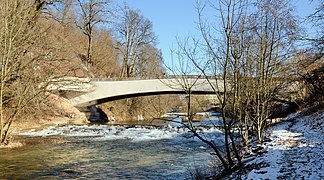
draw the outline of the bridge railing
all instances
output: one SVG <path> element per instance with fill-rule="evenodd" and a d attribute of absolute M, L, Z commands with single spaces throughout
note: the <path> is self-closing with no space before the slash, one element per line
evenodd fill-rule
<path fill-rule="evenodd" d="M 196 75 L 184 75 L 186 76 L 180 75 L 164 75 L 160 76 L 144 77 L 117 77 L 99 78 L 92 78 L 91 81 L 120 81 L 137 80 L 142 80 L 159 79 L 183 79 L 187 78 L 194 79 L 204 79 L 208 78 L 209 79 L 213 79 L 218 78 L 216 79 L 221 79 L 221 77 L 210 76 Z"/>

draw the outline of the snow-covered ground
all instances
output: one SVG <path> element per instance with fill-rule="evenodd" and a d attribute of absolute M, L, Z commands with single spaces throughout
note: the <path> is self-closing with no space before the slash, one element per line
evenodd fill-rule
<path fill-rule="evenodd" d="M 299 117 L 299 112 L 289 117 L 283 122 L 269 129 L 271 136 L 270 135 L 271 142 L 265 143 L 265 151 L 267 152 L 247 164 L 257 164 L 259 167 L 246 174 L 242 179 L 302 179 L 317 180 L 324 179 L 324 111 L 308 116 Z"/>

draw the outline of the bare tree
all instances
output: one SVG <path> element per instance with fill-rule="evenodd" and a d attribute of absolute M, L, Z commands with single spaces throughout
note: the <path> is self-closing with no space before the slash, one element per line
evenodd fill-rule
<path fill-rule="evenodd" d="M 293 49 L 295 35 L 297 27 L 288 1 L 254 1 L 250 3 L 246 0 L 219 0 L 217 5 L 209 4 L 216 12 L 219 12 L 220 21 L 220 25 L 210 24 L 202 18 L 206 5 L 197 1 L 198 23 L 199 30 L 201 33 L 201 39 L 194 38 L 186 40 L 180 44 L 182 56 L 185 56 L 204 76 L 214 90 L 219 102 L 222 115 L 225 148 L 224 159 L 222 154 L 217 155 L 224 167 L 225 171 L 230 172 L 233 167 L 237 166 L 241 167 L 243 164 L 241 160 L 241 146 L 237 146 L 241 141 L 236 134 L 233 127 L 239 127 L 246 146 L 248 146 L 248 134 L 251 123 L 256 131 L 257 137 L 261 144 L 263 140 L 263 133 L 270 115 L 270 110 L 278 88 L 283 83 L 277 78 L 282 76 L 283 67 L 287 62 L 289 55 Z M 204 139 L 203 141 L 213 146 L 211 140 Z M 248 13 L 248 8 L 249 4 L 255 5 Z M 222 92 L 219 88 L 219 82 L 222 83 Z"/>
<path fill-rule="evenodd" d="M 63 25 L 66 25 L 70 23 L 74 23 L 75 20 L 71 21 L 76 17 L 74 17 L 73 8 L 74 0 L 58 0 L 54 2 L 56 3 L 51 3 L 52 5 L 48 7 L 46 7 L 46 12 L 47 16 Z M 48 2 L 47 0 L 46 2 Z"/>
<path fill-rule="evenodd" d="M 60 22 L 63 24 L 65 24 L 69 16 L 69 13 L 74 1 L 75 0 L 65 0 L 63 3 L 63 8 L 64 6 Z"/>
<path fill-rule="evenodd" d="M 96 59 L 93 63 L 91 71 L 92 71 L 95 76 L 95 77 L 99 78 L 118 77 L 120 73 L 121 69 L 121 67 L 117 59 L 118 59 L 118 55 L 119 51 L 114 48 L 115 42 L 112 36 L 112 32 L 109 30 L 104 29 L 100 29 L 98 32 L 97 30 L 93 40 L 93 59 Z"/>
<path fill-rule="evenodd" d="M 93 42 L 94 32 L 97 25 L 101 23 L 107 23 L 109 17 L 112 13 L 109 8 L 110 1 L 108 0 L 77 0 L 78 5 L 79 9 L 80 15 L 78 22 L 76 22 L 77 27 L 81 29 L 83 33 L 87 38 L 88 41 L 87 46 L 86 60 L 88 68 L 89 68 L 91 64 L 93 64 L 92 54 L 93 52 Z"/>
<path fill-rule="evenodd" d="M 152 22 L 143 16 L 139 11 L 131 9 L 128 5 L 124 4 L 120 9 L 120 14 L 115 26 L 117 41 L 116 49 L 119 49 L 121 64 L 121 68 L 120 77 L 134 77 L 151 75 L 153 72 L 151 68 L 155 67 L 160 68 L 161 60 L 161 56 L 155 47 L 156 41 L 156 37 L 153 31 L 153 26 Z M 126 102 L 130 118 L 137 118 L 137 115 L 143 115 L 144 111 L 143 110 L 145 102 L 143 98 L 134 98 L 126 100 Z M 149 64 L 157 66 L 148 67 Z M 163 73 L 155 71 L 156 74 Z"/>
<path fill-rule="evenodd" d="M 203 73 L 207 80 L 211 77 L 215 78 L 216 83 L 220 77 L 224 89 L 222 94 L 218 93 L 219 90 L 217 85 L 210 83 L 216 94 L 221 105 L 222 121 L 223 121 L 222 126 L 224 133 L 224 139 L 226 159 L 222 161 L 224 168 L 228 173 L 235 163 L 234 163 L 231 151 L 232 149 L 237 160 L 237 165 L 242 166 L 241 160 L 234 137 L 233 125 L 236 123 L 237 101 L 239 94 L 239 84 L 235 84 L 238 82 L 239 62 L 242 56 L 242 51 L 243 47 L 241 42 L 244 37 L 240 32 L 243 31 L 239 28 L 244 28 L 245 6 L 244 1 L 235 1 L 237 0 L 223 1 L 219 0 L 217 6 L 212 4 L 212 7 L 220 13 L 220 29 L 215 29 L 215 26 L 207 24 L 202 18 L 205 5 L 197 3 L 197 9 L 199 21 L 198 22 L 199 29 L 201 33 L 204 45 L 199 47 L 207 54 L 208 60 L 205 66 L 201 66 L 202 63 L 198 63 L 194 57 L 192 51 L 185 50 L 185 52 L 198 69 Z M 217 34 L 224 39 L 216 37 Z M 228 120 L 227 115 L 232 118 Z M 200 43 L 193 43 L 198 45 Z M 213 76 L 208 76 L 209 74 Z"/>
<path fill-rule="evenodd" d="M 0 93 L 0 144 L 4 143 L 8 143 L 8 131 L 12 123 L 19 114 L 33 101 L 38 97 L 45 92 L 45 86 L 40 86 L 41 82 L 46 82 L 47 78 L 44 71 L 47 68 L 45 64 L 41 64 L 43 60 L 50 61 L 51 57 L 51 51 L 49 51 L 44 48 L 34 46 L 34 44 L 38 44 L 44 37 L 44 33 L 37 23 L 41 13 L 42 7 L 44 4 L 37 1 L 27 0 L 3 0 L 0 5 L 1 19 L 0 24 L 0 56 L 1 60 Z"/>
<path fill-rule="evenodd" d="M 141 15 L 139 11 L 132 10 L 126 5 L 121 9 L 122 13 L 120 17 L 120 21 L 116 24 L 116 30 L 118 34 L 118 44 L 117 48 L 118 48 L 121 54 L 122 64 L 122 70 L 120 76 L 123 77 L 127 77 L 136 76 L 135 72 L 140 63 L 141 59 L 140 55 L 144 48 L 150 45 L 154 46 L 156 42 L 156 37 L 153 31 L 153 27 L 152 22 Z"/>
<path fill-rule="evenodd" d="M 141 76 L 139 77 L 158 77 L 162 76 L 165 72 L 165 70 L 163 67 L 163 61 L 162 52 L 156 48 L 149 44 L 147 45 L 145 45 L 140 52 L 138 66 L 136 66 L 135 73 L 139 75 Z"/>
<path fill-rule="evenodd" d="M 172 50 L 172 55 L 175 55 L 175 61 L 173 57 L 172 67 L 168 67 L 169 71 L 176 75 L 175 78 L 175 82 L 170 83 L 169 86 L 171 87 L 175 84 L 180 85 L 185 92 L 186 98 L 186 105 L 187 123 L 180 123 L 184 126 L 198 138 L 203 142 L 210 146 L 214 151 L 218 158 L 221 162 L 227 174 L 231 171 L 231 166 L 226 159 L 223 154 L 222 150 L 218 146 L 217 142 L 199 133 L 193 125 L 194 118 L 196 111 L 192 108 L 193 102 L 192 100 L 193 96 L 193 89 L 197 84 L 199 78 L 206 78 L 211 86 L 214 90 L 216 95 L 220 100 L 222 96 L 218 92 L 220 89 L 219 85 L 221 81 L 217 82 L 217 78 L 209 81 L 210 73 L 210 68 L 208 71 L 210 60 L 208 64 L 203 63 L 206 58 L 202 52 L 199 45 L 201 44 L 197 39 L 193 39 L 191 45 L 189 38 L 182 41 L 178 39 L 178 48 L 176 51 Z M 224 145 L 228 147 L 228 135 L 226 135 L 226 139 Z M 215 80 L 215 85 L 211 82 Z M 197 76 L 192 76 L 193 73 Z"/>
<path fill-rule="evenodd" d="M 289 5 L 289 1 L 256 1 L 256 11 L 250 17 L 249 22 L 251 27 L 248 35 L 249 41 L 249 47 L 251 50 L 249 56 L 254 60 L 252 66 L 253 66 L 254 74 L 251 78 L 255 78 L 254 85 L 254 91 L 252 105 L 254 115 L 253 120 L 254 125 L 256 128 L 259 142 L 262 143 L 263 136 L 262 138 L 263 131 L 267 124 L 266 121 L 270 115 L 269 111 L 271 107 L 277 87 L 282 83 L 275 78 L 282 76 L 283 69 L 283 65 L 287 64 L 289 55 L 292 52 L 294 43 L 293 42 L 296 32 L 297 27 L 295 18 L 292 14 L 292 10 Z"/>

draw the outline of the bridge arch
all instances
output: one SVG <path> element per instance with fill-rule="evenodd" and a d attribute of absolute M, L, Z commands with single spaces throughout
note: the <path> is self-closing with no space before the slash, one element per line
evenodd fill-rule
<path fill-rule="evenodd" d="M 138 97 L 151 96 L 155 95 L 178 94 L 186 94 L 186 92 L 184 91 L 166 91 L 162 92 L 153 92 L 141 93 L 127 94 L 115 96 L 108 97 L 100 99 L 97 100 L 97 103 L 100 104 L 111 101 L 119 100 L 129 98 Z M 200 95 L 215 94 L 215 92 L 207 91 L 192 91 L 192 93 L 190 94 Z"/>

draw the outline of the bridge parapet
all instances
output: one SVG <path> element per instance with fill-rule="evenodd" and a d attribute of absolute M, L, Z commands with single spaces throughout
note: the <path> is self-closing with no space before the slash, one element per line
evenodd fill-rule
<path fill-rule="evenodd" d="M 162 75 L 164 76 L 160 76 L 144 77 L 117 77 L 99 78 L 93 78 L 90 80 L 95 81 L 120 81 L 137 80 L 145 80 L 158 79 L 162 80 L 171 79 L 207 79 L 205 78 L 212 79 L 221 79 L 221 77 L 210 76 L 192 75 Z"/>

